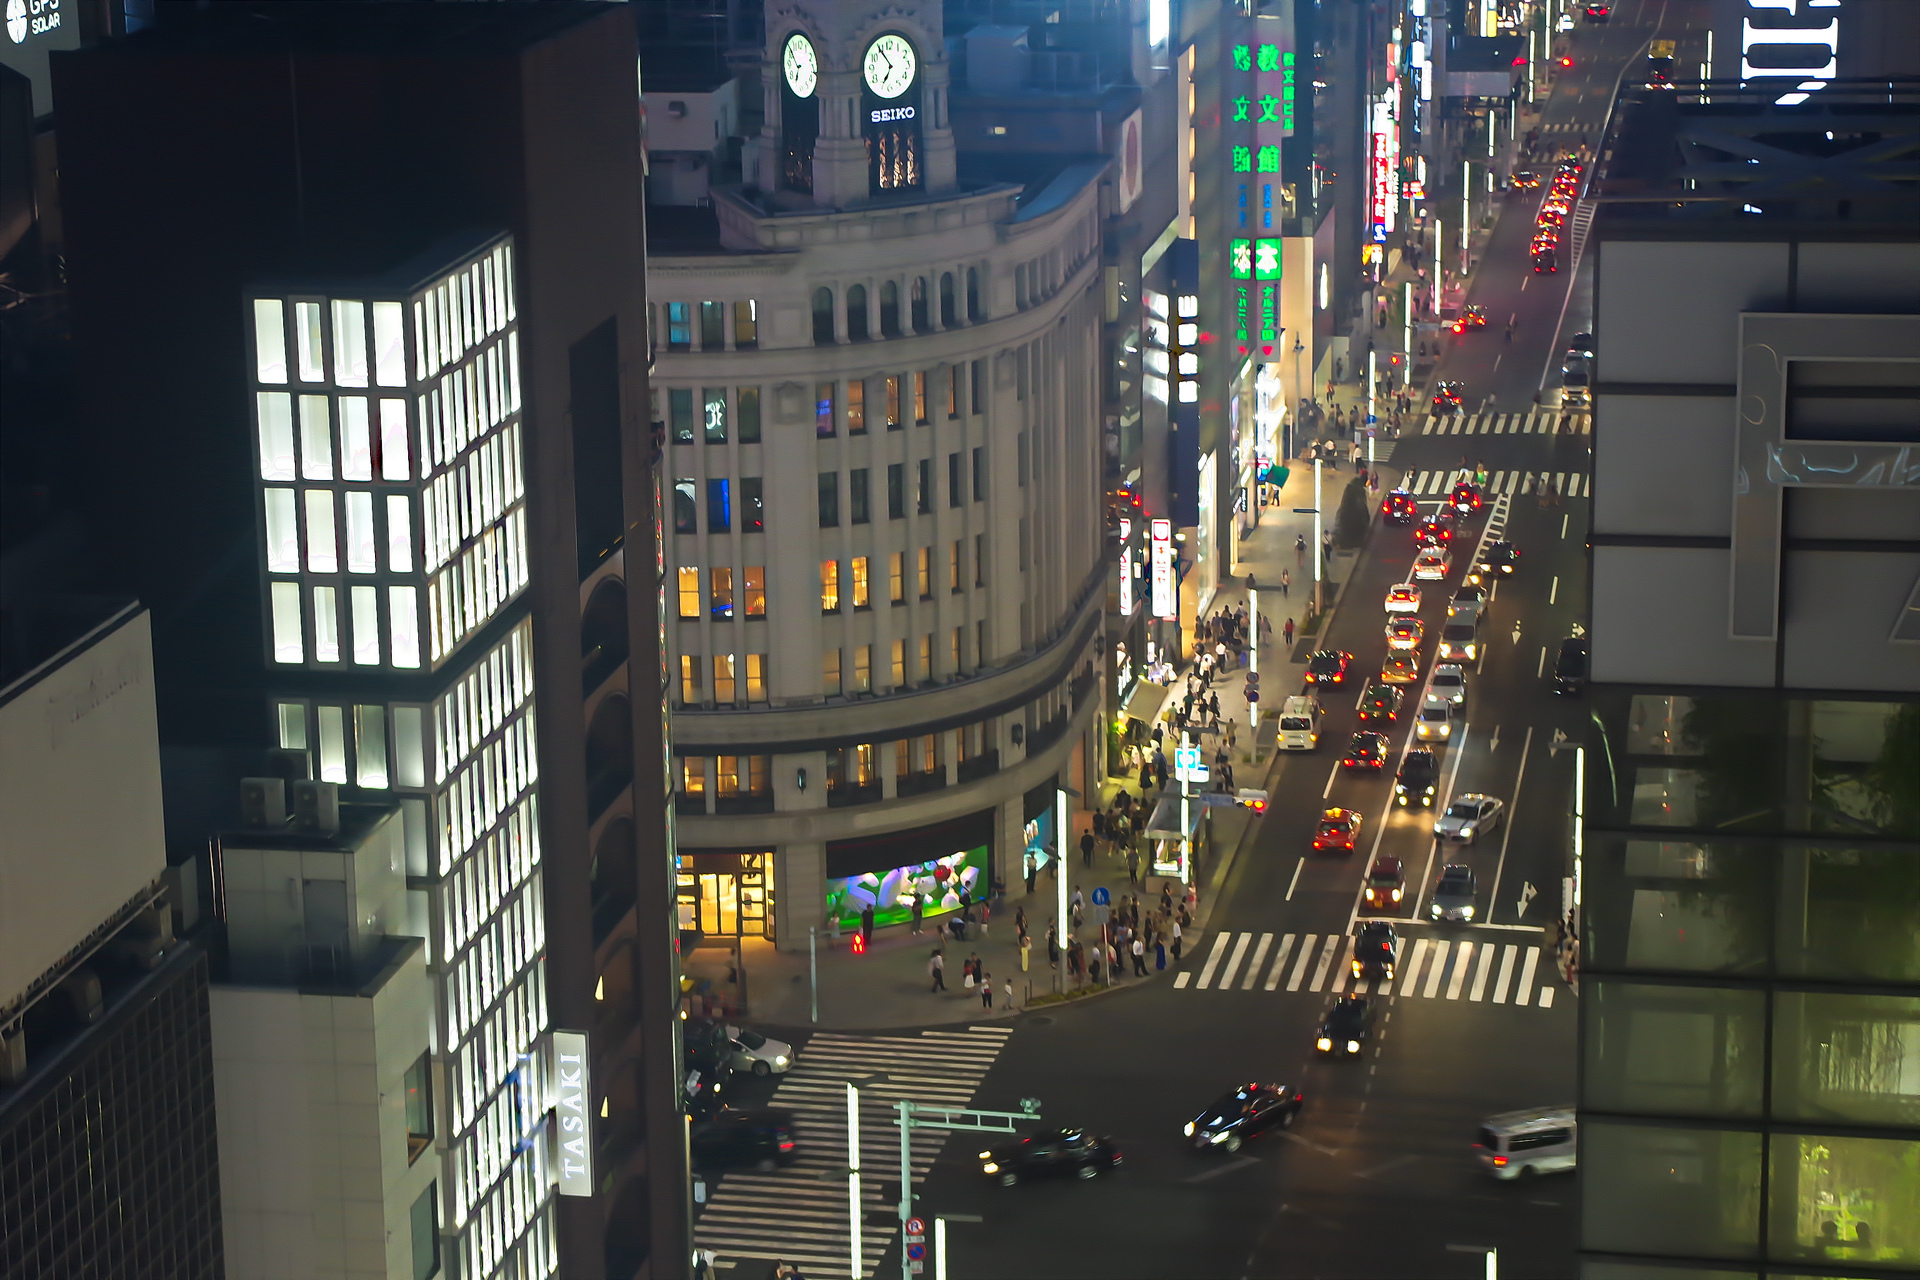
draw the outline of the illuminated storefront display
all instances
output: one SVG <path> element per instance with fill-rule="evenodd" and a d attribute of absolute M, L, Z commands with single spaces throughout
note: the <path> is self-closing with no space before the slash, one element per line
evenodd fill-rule
<path fill-rule="evenodd" d="M 1291 13 L 1258 17 L 1250 28 L 1257 38 L 1231 47 L 1232 72 L 1229 76 L 1226 131 L 1236 213 L 1228 246 L 1229 273 L 1227 314 L 1232 317 L 1236 355 L 1275 356 L 1280 338 L 1278 282 L 1281 276 L 1281 232 L 1288 199 L 1280 177 L 1283 140 L 1294 135 L 1296 56 L 1291 46 Z"/>
<path fill-rule="evenodd" d="M 1399 197 L 1399 148 L 1393 100 L 1390 96 L 1373 104 L 1370 155 L 1370 205 L 1371 239 L 1377 244 L 1384 244 L 1388 234 L 1395 230 L 1397 204 Z"/>
<path fill-rule="evenodd" d="M 983 898 L 989 847 L 982 845 L 929 860 L 888 870 L 827 879 L 825 883 L 829 919 L 837 916 L 844 927 L 859 928 L 864 910 L 873 908 L 876 928 L 911 920 L 916 897 L 922 903 L 924 917 L 960 910 L 963 889 L 972 903 Z"/>
<path fill-rule="evenodd" d="M 1173 619 L 1178 617 L 1173 575 L 1173 555 L 1171 521 L 1157 518 L 1151 522 L 1150 530 L 1151 544 L 1151 588 L 1150 609 L 1153 617 L 1159 619 Z"/>

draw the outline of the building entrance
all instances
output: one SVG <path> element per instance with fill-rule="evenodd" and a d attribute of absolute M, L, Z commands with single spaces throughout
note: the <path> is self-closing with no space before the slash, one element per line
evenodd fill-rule
<path fill-rule="evenodd" d="M 679 856 L 677 882 L 679 928 L 684 932 L 696 932 L 706 937 L 774 937 L 772 852 L 748 853 L 686 853 Z"/>

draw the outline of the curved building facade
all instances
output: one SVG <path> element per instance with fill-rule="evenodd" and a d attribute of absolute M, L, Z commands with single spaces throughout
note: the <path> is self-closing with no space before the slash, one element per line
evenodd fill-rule
<path fill-rule="evenodd" d="M 663 425 L 664 608 L 683 928 L 707 935 L 768 934 L 784 949 L 805 948 L 808 928 L 876 906 L 881 923 L 904 916 L 916 891 L 930 913 L 956 905 L 959 886 L 1018 885 L 1028 844 L 1045 845 L 1055 783 L 1078 787 L 1096 759 L 1101 623 L 1107 587 L 1100 501 L 1101 159 L 1067 160 L 1014 181 L 960 181 L 947 113 L 948 69 L 937 4 L 875 14 L 825 5 L 769 10 L 762 73 L 765 125 L 743 159 L 744 184 L 712 192 L 718 245 L 650 255 L 656 421 Z"/>

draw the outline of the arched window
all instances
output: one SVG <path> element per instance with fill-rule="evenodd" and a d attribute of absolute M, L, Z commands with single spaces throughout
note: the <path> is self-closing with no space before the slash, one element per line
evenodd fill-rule
<path fill-rule="evenodd" d="M 855 284 L 847 289 L 847 336 L 850 341 L 866 341 L 869 337 L 867 291 L 864 286 Z"/>
<path fill-rule="evenodd" d="M 911 323 L 915 333 L 926 333 L 931 332 L 930 314 L 927 293 L 927 280 L 923 277 L 917 277 L 912 281 L 910 294 L 911 312 Z"/>
<path fill-rule="evenodd" d="M 813 295 L 813 340 L 816 345 L 833 345 L 835 341 L 834 308 L 834 296 L 831 288 L 819 287 Z"/>
<path fill-rule="evenodd" d="M 951 272 L 944 272 L 940 278 L 940 320 L 943 327 L 951 328 L 957 325 L 956 305 L 954 279 Z"/>
<path fill-rule="evenodd" d="M 880 330 L 882 337 L 888 338 L 901 336 L 899 294 L 897 284 L 889 279 L 880 286 Z"/>
<path fill-rule="evenodd" d="M 622 580 L 609 576 L 596 588 L 583 611 L 581 624 L 582 676 L 583 690 L 589 693 L 600 685 L 628 657 L 627 596 Z"/>
<path fill-rule="evenodd" d="M 968 268 L 966 274 L 966 294 L 967 314 L 969 323 L 977 323 L 984 319 L 984 313 L 980 303 L 978 274 L 976 268 Z"/>
<path fill-rule="evenodd" d="M 585 759 L 590 819 L 605 811 L 608 804 L 633 782 L 632 716 L 629 701 L 616 693 L 602 701 L 589 724 L 585 746 Z"/>

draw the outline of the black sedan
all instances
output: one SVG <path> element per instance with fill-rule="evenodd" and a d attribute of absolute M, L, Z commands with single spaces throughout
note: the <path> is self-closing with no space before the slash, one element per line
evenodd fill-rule
<path fill-rule="evenodd" d="M 981 1173 L 1004 1186 L 1011 1186 L 1023 1179 L 1043 1176 L 1068 1175 L 1087 1180 L 1122 1164 L 1122 1154 L 1109 1137 L 1091 1135 L 1079 1127 L 1042 1131 L 1003 1143 L 979 1152 Z"/>
<path fill-rule="evenodd" d="M 1390 753 L 1390 748 L 1384 734 L 1372 731 L 1362 731 L 1354 734 L 1348 749 L 1341 762 L 1342 767 L 1348 771 L 1359 770 L 1379 771 L 1384 765 Z"/>
<path fill-rule="evenodd" d="M 1509 540 L 1499 539 L 1490 542 L 1483 550 L 1468 579 L 1470 583 L 1479 584 L 1510 576 L 1515 572 L 1521 554 Z"/>
<path fill-rule="evenodd" d="M 1432 397 L 1432 413 L 1437 415 L 1457 413 L 1461 411 L 1463 401 L 1462 384 L 1456 380 L 1446 380 L 1437 384 Z"/>
<path fill-rule="evenodd" d="M 1315 1048 L 1319 1053 L 1337 1057 L 1358 1057 L 1365 1042 L 1370 1038 L 1374 1019 L 1373 1006 L 1365 996 L 1347 995 L 1337 1000 L 1320 1027 L 1315 1039 Z"/>
<path fill-rule="evenodd" d="M 1223 1149 L 1228 1152 L 1238 1152 L 1245 1143 L 1271 1131 L 1291 1127 L 1301 1108 L 1304 1096 L 1299 1090 L 1278 1084 L 1263 1084 L 1255 1082 L 1241 1086 L 1217 1101 L 1184 1126 L 1184 1134 L 1198 1150 Z"/>
<path fill-rule="evenodd" d="M 1353 656 L 1348 652 L 1336 650 L 1318 650 L 1310 656 L 1307 666 L 1307 682 L 1311 684 L 1344 684 Z"/>
<path fill-rule="evenodd" d="M 692 1158 L 695 1165 L 702 1168 L 729 1168 L 750 1167 L 767 1172 L 789 1161 L 797 1154 L 792 1113 L 787 1110 L 725 1107 L 709 1119 L 693 1124 L 689 1136 Z"/>

